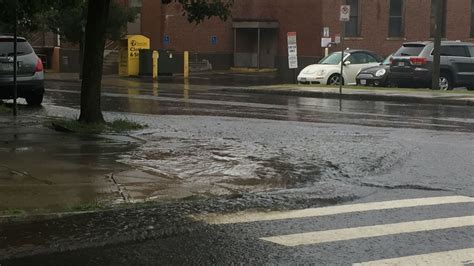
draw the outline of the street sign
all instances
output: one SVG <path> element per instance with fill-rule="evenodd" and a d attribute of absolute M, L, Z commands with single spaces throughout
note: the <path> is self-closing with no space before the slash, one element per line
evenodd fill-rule
<path fill-rule="evenodd" d="M 166 35 L 163 37 L 163 44 L 165 45 L 169 45 L 170 43 L 170 36 Z"/>
<path fill-rule="evenodd" d="M 335 43 L 338 44 L 341 42 L 341 35 L 340 34 L 336 34 L 335 37 Z"/>
<path fill-rule="evenodd" d="M 289 32 L 287 33 L 288 43 L 288 56 L 289 68 L 292 69 L 297 69 L 298 67 L 297 47 L 297 36 L 296 32 Z"/>
<path fill-rule="evenodd" d="M 331 43 L 332 42 L 332 38 L 321 38 L 321 47 L 323 48 L 327 48 Z"/>
<path fill-rule="evenodd" d="M 330 28 L 328 27 L 324 27 L 323 30 L 323 37 L 326 38 L 330 37 Z"/>
<path fill-rule="evenodd" d="M 216 36 L 211 36 L 211 44 L 215 46 L 216 44 L 217 46 L 218 41 L 218 37 Z"/>
<path fill-rule="evenodd" d="M 342 22 L 346 22 L 350 21 L 350 5 L 341 5 L 340 12 L 340 21 Z"/>

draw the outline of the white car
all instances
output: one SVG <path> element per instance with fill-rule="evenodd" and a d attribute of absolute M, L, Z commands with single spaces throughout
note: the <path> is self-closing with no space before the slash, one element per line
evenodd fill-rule
<path fill-rule="evenodd" d="M 341 78 L 340 72 L 341 66 L 341 52 L 335 52 L 324 58 L 317 64 L 310 65 L 304 68 L 299 74 L 297 79 L 299 83 L 310 84 L 339 85 Z M 343 81 L 343 85 L 356 85 L 356 77 L 361 69 L 380 65 L 383 60 L 382 58 L 373 52 L 365 50 L 356 50 L 353 49 L 344 51 Z"/>

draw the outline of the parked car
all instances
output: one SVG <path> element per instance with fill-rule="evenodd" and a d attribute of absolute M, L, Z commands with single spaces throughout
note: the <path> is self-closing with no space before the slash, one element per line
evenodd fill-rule
<path fill-rule="evenodd" d="M 19 37 L 17 40 L 17 71 L 18 97 L 26 100 L 29 105 L 39 105 L 42 103 L 44 92 L 44 73 L 42 61 L 35 53 L 31 46 L 25 38 Z M 14 95 L 13 93 L 13 89 L 14 43 L 14 37 L 10 36 L 0 36 L 0 99 L 12 99 Z"/>
<path fill-rule="evenodd" d="M 317 64 L 309 65 L 302 70 L 298 76 L 298 82 L 302 83 L 336 85 L 340 84 L 341 80 L 341 76 L 340 72 L 341 66 L 341 52 L 335 52 L 324 58 Z M 346 85 L 351 84 L 356 84 L 356 75 L 361 69 L 379 65 L 383 60 L 382 58 L 373 52 L 365 50 L 358 50 L 353 49 L 344 51 L 344 58 L 343 62 L 344 66 L 342 82 Z"/>
<path fill-rule="evenodd" d="M 391 80 L 401 86 L 418 86 L 431 87 L 432 79 L 432 71 L 434 42 L 410 42 L 404 44 L 394 55 L 390 68 L 391 76 Z M 474 90 L 474 43 L 451 41 L 443 41 L 441 44 L 441 62 L 440 66 L 441 70 L 439 84 L 441 90 L 451 90 L 457 86 L 465 86 L 470 90 Z"/>
<path fill-rule="evenodd" d="M 392 57 L 392 53 L 381 63 L 377 66 L 361 69 L 356 78 L 357 85 L 368 86 L 376 86 L 385 87 L 390 85 L 390 78 L 389 80 L 390 72 L 390 66 Z"/>

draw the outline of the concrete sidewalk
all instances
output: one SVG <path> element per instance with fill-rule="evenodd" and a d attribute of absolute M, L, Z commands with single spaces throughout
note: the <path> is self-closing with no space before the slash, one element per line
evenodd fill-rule
<path fill-rule="evenodd" d="M 261 94 L 282 95 L 304 97 L 329 98 L 338 99 L 355 100 L 389 101 L 410 103 L 433 104 L 459 105 L 462 106 L 474 106 L 474 92 L 463 89 L 458 89 L 451 91 L 434 91 L 427 89 L 411 89 L 389 88 L 377 88 L 363 87 L 347 86 L 343 88 L 342 94 L 339 94 L 339 88 L 335 87 L 321 87 L 302 85 L 296 85 L 288 84 L 286 85 L 260 86 L 253 87 L 231 88 L 223 88 L 222 91 Z"/>

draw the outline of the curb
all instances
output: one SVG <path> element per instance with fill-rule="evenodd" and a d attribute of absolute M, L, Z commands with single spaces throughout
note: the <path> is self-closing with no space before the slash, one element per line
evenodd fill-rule
<path fill-rule="evenodd" d="M 452 105 L 461 106 L 474 106 L 474 100 L 462 99 L 452 99 L 428 97 L 397 95 L 385 95 L 364 93 L 350 94 L 344 94 L 340 95 L 340 93 L 319 91 L 295 90 L 280 90 L 270 89 L 248 88 L 223 88 L 219 91 L 230 92 L 250 93 L 259 94 L 266 94 L 277 95 L 292 96 L 305 97 L 322 98 L 337 99 L 341 98 L 347 100 L 358 100 L 381 101 L 387 101 L 409 103 L 434 104 Z"/>
<path fill-rule="evenodd" d="M 7 215 L 0 216 L 0 224 L 12 223 L 25 222 L 32 222 L 48 220 L 54 219 L 58 219 L 71 216 L 89 214 L 100 212 L 105 212 L 110 210 L 106 209 L 105 210 L 87 211 L 65 212 L 48 213 L 30 214 Z"/>

